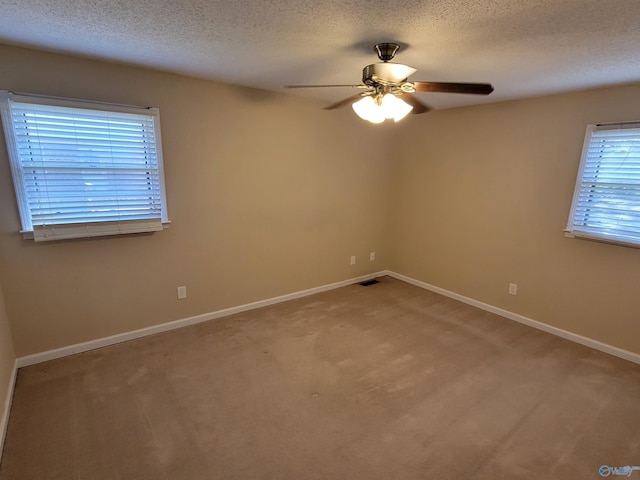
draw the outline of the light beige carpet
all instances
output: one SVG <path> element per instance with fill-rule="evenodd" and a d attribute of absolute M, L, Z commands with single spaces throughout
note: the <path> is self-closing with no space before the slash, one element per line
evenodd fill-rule
<path fill-rule="evenodd" d="M 0 472 L 0 479 L 151 479 L 155 480 L 210 479 L 342 479 L 346 480 L 437 479 L 542 479 L 584 480 L 600 478 L 599 466 L 640 465 L 640 366 L 597 352 L 384 276 L 379 284 L 366 287 L 356 285 L 202 324 L 26 368 L 20 369 Z M 630 474 L 640 480 L 640 470 Z"/>

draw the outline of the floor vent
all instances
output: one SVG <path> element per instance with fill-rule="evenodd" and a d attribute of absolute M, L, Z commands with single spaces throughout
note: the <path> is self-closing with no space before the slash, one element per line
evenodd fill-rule
<path fill-rule="evenodd" d="M 381 283 L 376 279 L 373 279 L 359 283 L 362 286 L 368 286 L 373 285 L 379 283 Z"/>

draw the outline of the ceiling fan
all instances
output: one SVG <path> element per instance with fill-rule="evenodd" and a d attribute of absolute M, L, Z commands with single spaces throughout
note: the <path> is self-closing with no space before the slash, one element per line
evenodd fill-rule
<path fill-rule="evenodd" d="M 288 85 L 284 88 L 354 87 L 363 90 L 357 94 L 327 106 L 325 110 L 330 110 L 351 104 L 354 110 L 360 117 L 373 123 L 380 123 L 389 117 L 398 121 L 409 113 L 418 114 L 428 112 L 431 108 L 411 94 L 418 92 L 433 92 L 487 95 L 493 91 L 492 85 L 484 83 L 456 83 L 411 81 L 407 78 L 416 72 L 415 68 L 405 65 L 391 62 L 400 47 L 397 43 L 378 43 L 374 48 L 381 62 L 365 66 L 362 75 L 362 84 L 354 85 Z"/>

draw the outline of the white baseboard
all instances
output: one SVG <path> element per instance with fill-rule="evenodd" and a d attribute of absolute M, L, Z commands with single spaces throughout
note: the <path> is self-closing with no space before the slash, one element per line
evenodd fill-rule
<path fill-rule="evenodd" d="M 563 338 L 574 342 L 632 362 L 640 364 L 640 354 L 629 351 L 568 331 L 543 323 L 521 315 L 476 300 L 439 287 L 434 286 L 407 276 L 391 271 L 386 271 L 385 274 L 394 278 L 430 291 L 441 294 L 448 297 L 509 319 Z"/>
<path fill-rule="evenodd" d="M 4 407 L 0 421 L 0 457 L 1 457 L 4 446 L 9 418 L 12 402 L 17 373 L 18 366 L 15 360 L 4 403 Z"/>
<path fill-rule="evenodd" d="M 71 355 L 123 342 L 187 326 L 212 320 L 247 311 L 287 301 L 338 288 L 385 275 L 387 271 L 382 271 L 330 284 L 254 302 L 247 304 L 207 313 L 141 329 L 72 345 L 17 358 L 17 367 L 20 368 Z"/>
<path fill-rule="evenodd" d="M 419 287 L 448 297 L 543 331 L 635 363 L 640 364 L 640 354 L 629 351 L 543 323 L 521 315 L 479 301 L 389 270 L 378 272 L 330 284 L 271 298 L 178 320 L 133 331 L 102 338 L 30 355 L 21 357 L 16 360 L 16 366 L 19 368 L 127 341 L 235 314 L 338 288 L 359 282 L 386 275 Z"/>

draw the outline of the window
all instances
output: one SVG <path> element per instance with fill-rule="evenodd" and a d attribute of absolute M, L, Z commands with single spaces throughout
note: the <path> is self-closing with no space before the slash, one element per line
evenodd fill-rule
<path fill-rule="evenodd" d="M 22 225 L 22 232 L 38 241 L 158 231 L 168 222 L 164 190 L 159 115 L 159 109 L 84 102 L 0 91 L 0 109 Z"/>
<path fill-rule="evenodd" d="M 568 236 L 580 237 L 632 246 L 640 248 L 640 123 L 626 123 L 622 124 L 601 124 L 588 126 L 569 219 L 566 231 Z"/>

